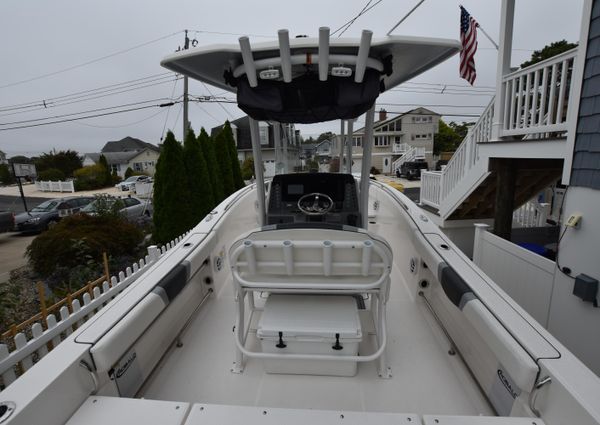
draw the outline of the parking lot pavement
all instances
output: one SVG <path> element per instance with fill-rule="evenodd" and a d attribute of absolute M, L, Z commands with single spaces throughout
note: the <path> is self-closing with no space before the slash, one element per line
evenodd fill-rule
<path fill-rule="evenodd" d="M 31 242 L 36 235 L 23 235 L 15 233 L 4 233 L 0 235 L 0 283 L 8 281 L 9 277 L 11 271 L 26 264 L 27 260 L 25 256 L 25 252 L 26 248 Z"/>

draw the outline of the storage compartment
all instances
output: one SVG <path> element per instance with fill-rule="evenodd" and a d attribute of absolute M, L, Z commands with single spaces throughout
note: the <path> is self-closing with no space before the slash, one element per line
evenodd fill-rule
<path fill-rule="evenodd" d="M 260 340 L 263 352 L 281 354 L 311 354 L 328 355 L 341 357 L 358 355 L 358 346 L 362 339 L 362 333 L 356 300 L 351 296 L 313 295 L 291 295 L 271 294 L 265 304 L 264 310 L 258 324 L 257 335 Z M 347 376 L 355 376 L 357 369 L 357 362 L 340 360 L 320 360 L 266 359 L 265 368 L 268 373 L 278 373 Z"/>

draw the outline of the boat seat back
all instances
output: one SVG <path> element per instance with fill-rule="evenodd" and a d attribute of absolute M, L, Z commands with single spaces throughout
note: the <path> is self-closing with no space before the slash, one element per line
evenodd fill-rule
<path fill-rule="evenodd" d="M 245 288 L 272 290 L 325 290 L 358 292 L 389 287 L 389 276 L 392 264 L 392 251 L 386 241 L 365 231 L 355 230 L 303 229 L 273 229 L 253 231 L 235 242 L 230 248 L 230 259 L 235 283 Z"/>

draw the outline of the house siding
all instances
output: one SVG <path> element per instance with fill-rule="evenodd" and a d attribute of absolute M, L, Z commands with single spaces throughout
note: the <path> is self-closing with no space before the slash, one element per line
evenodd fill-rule
<path fill-rule="evenodd" d="M 581 96 L 572 167 L 571 182 L 572 186 L 586 187 L 594 189 L 600 189 L 600 0 L 594 0 L 590 24 Z"/>

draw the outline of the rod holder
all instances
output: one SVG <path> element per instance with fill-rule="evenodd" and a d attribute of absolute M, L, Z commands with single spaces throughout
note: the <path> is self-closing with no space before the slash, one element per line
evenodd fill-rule
<path fill-rule="evenodd" d="M 362 275 L 366 277 L 369 273 L 370 269 L 371 258 L 373 247 L 373 243 L 370 239 L 363 242 L 362 261 Z M 362 175 L 361 178 L 365 178 Z"/>
<path fill-rule="evenodd" d="M 355 72 L 355 83 L 362 83 L 364 76 L 366 68 L 373 32 L 368 30 L 363 30 L 357 56 L 357 60 Z"/>
<path fill-rule="evenodd" d="M 283 242 L 283 248 L 284 260 L 286 269 L 286 273 L 292 276 L 294 267 L 293 262 L 293 245 L 291 241 L 287 240 L 286 240 L 284 241 Z"/>
<path fill-rule="evenodd" d="M 318 52 L 319 62 L 319 77 L 320 81 L 326 81 L 328 77 L 329 63 L 329 43 L 330 31 L 329 27 L 319 27 L 319 48 Z"/>
<path fill-rule="evenodd" d="M 332 271 L 332 249 L 333 245 L 331 241 L 327 240 L 323 242 L 323 267 L 324 275 L 326 276 L 330 276 Z"/>
<path fill-rule="evenodd" d="M 251 87 L 256 87 L 258 84 L 257 80 L 256 69 L 252 53 L 249 39 L 247 36 L 239 37 L 239 41 L 242 57 L 247 78 Z"/>
<path fill-rule="evenodd" d="M 245 240 L 243 244 L 244 244 L 244 251 L 246 258 L 247 263 L 249 272 L 252 274 L 256 274 L 256 260 L 255 255 L 254 246 L 253 242 L 249 240 Z"/>

